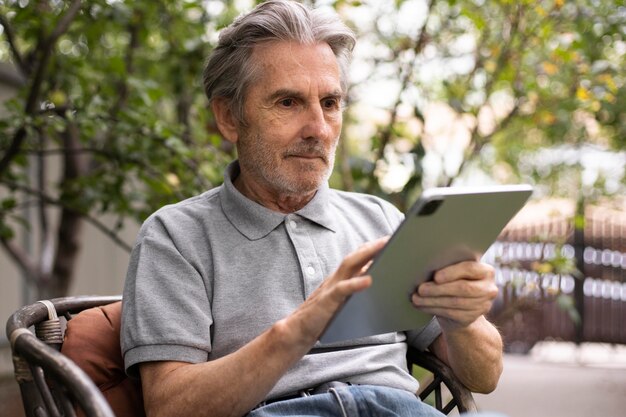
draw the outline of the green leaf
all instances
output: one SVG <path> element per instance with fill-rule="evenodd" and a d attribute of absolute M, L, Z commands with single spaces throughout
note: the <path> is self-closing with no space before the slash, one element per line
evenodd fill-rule
<path fill-rule="evenodd" d="M 574 298 L 570 295 L 560 294 L 556 300 L 558 307 L 567 313 L 570 318 L 575 325 L 579 325 L 581 322 L 580 314 L 578 312 L 576 308 Z"/>
<path fill-rule="evenodd" d="M 1 210 L 4 211 L 9 211 L 15 208 L 17 204 L 17 200 L 13 197 L 10 197 L 3 199 L 1 203 Z"/>
<path fill-rule="evenodd" d="M 3 222 L 1 218 L 0 219 L 0 239 L 5 240 L 10 240 L 15 236 L 14 233 L 13 229 L 11 228 Z"/>

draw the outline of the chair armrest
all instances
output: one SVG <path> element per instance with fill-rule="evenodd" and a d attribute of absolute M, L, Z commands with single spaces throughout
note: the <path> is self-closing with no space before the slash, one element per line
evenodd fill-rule
<path fill-rule="evenodd" d="M 38 367 L 42 369 L 46 378 L 54 380 L 63 387 L 63 391 L 70 395 L 81 407 L 87 415 L 97 417 L 115 417 L 108 403 L 100 391 L 86 374 L 73 362 L 56 350 L 46 345 L 29 332 L 30 334 L 24 333 L 16 337 L 13 346 L 13 354 L 26 361 L 31 368 Z M 41 396 L 46 395 L 41 392 L 42 387 L 38 386 Z"/>
<path fill-rule="evenodd" d="M 424 399 L 435 391 L 436 408 L 446 414 L 447 414 L 456 406 L 460 412 L 475 412 L 477 409 L 472 393 L 462 384 L 454 374 L 451 368 L 444 363 L 433 354 L 426 351 L 422 351 L 409 347 L 407 354 L 407 360 L 409 364 L 414 364 L 425 369 L 433 374 L 434 380 L 420 392 L 420 398 Z M 441 388 L 442 383 L 450 392 L 452 396 L 452 400 L 444 406 L 442 403 Z"/>
<path fill-rule="evenodd" d="M 11 343 L 16 378 L 20 388 L 25 411 L 27 417 L 45 416 L 76 416 L 69 398 L 73 399 L 87 415 L 99 417 L 116 417 L 108 403 L 98 388 L 82 369 L 59 351 L 62 340 L 61 325 L 56 315 L 69 314 L 93 305 L 106 304 L 119 300 L 121 297 L 69 297 L 51 300 L 45 305 L 41 302 L 25 306 L 15 312 L 7 322 L 6 333 Z M 28 329 L 34 325 L 38 334 L 41 338 L 39 325 L 46 326 L 44 342 Z M 50 333 L 53 338 L 47 338 Z"/>

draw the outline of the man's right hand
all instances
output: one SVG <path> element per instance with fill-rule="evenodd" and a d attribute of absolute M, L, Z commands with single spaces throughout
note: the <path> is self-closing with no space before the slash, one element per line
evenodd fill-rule
<path fill-rule="evenodd" d="M 299 308 L 237 351 L 216 360 L 195 364 L 180 362 L 147 362 L 140 365 L 140 370 L 146 413 L 148 417 L 167 416 L 242 416 L 262 401 L 285 372 L 308 352 L 317 341 L 337 311 L 341 308 L 347 297 L 354 293 L 365 289 L 371 285 L 371 277 L 363 275 L 367 265 L 385 244 L 388 238 L 383 238 L 363 245 L 345 257 L 338 269 L 323 282 Z"/>
<path fill-rule="evenodd" d="M 350 295 L 368 288 L 372 283 L 372 279 L 369 275 L 365 275 L 365 270 L 374 256 L 380 251 L 389 238 L 385 237 L 365 244 L 344 258 L 338 269 L 326 279 L 294 313 L 275 324 L 279 326 L 285 326 L 286 333 L 292 337 L 292 343 L 302 345 L 306 353 L 315 344 L 334 316 Z"/>

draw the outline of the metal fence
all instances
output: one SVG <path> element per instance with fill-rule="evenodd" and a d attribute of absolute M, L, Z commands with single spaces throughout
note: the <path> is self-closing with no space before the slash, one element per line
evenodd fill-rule
<path fill-rule="evenodd" d="M 576 229 L 572 218 L 554 218 L 530 224 L 513 225 L 505 230 L 483 258 L 497 267 L 496 279 L 501 291 L 490 314 L 490 319 L 500 327 L 508 351 L 528 351 L 536 341 L 549 339 L 580 342 L 597 342 L 626 344 L 626 217 L 615 215 L 615 212 L 590 209 L 585 213 L 584 227 Z"/>

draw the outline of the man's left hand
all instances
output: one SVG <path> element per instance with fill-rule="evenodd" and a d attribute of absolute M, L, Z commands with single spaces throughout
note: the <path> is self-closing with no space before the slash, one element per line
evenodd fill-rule
<path fill-rule="evenodd" d="M 493 301 L 497 295 L 498 289 L 495 283 L 493 266 L 475 261 L 465 261 L 444 268 L 436 272 L 433 280 L 420 285 L 412 296 L 413 305 L 420 310 L 437 316 L 442 327 L 466 327 L 488 312 L 491 308 Z"/>
<path fill-rule="evenodd" d="M 502 371 L 502 340 L 496 328 L 485 319 L 484 315 L 488 313 L 498 292 L 494 277 L 494 269 L 490 265 L 474 261 L 467 261 L 455 264 L 437 271 L 433 280 L 420 285 L 412 297 L 413 304 L 420 310 L 436 316 L 443 332 L 429 347 L 434 354 L 450 366 L 461 382 L 473 392 L 489 393 L 495 389 Z"/>

